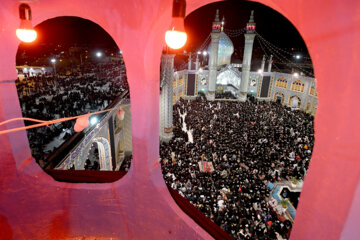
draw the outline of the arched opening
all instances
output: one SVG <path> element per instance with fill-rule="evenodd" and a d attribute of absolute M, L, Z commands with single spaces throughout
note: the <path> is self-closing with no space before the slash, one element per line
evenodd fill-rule
<path fill-rule="evenodd" d="M 75 167 L 80 169 L 81 171 L 82 169 L 89 170 L 94 170 L 111 171 L 112 169 L 112 162 L 110 150 L 111 150 L 110 145 L 108 140 L 102 137 L 98 138 L 95 138 L 90 146 L 87 153 L 83 156 L 75 163 Z"/>
<path fill-rule="evenodd" d="M 306 113 L 301 99 L 311 99 L 315 96 L 309 96 L 310 86 L 315 84 L 311 61 L 305 45 L 296 29 L 284 18 L 276 12 L 256 3 L 219 2 L 202 7 L 189 15 L 188 19 L 201 19 L 212 14 L 212 18 L 207 19 L 208 31 L 202 30 L 205 26 L 196 26 L 196 20 L 192 20 L 193 26 L 188 25 L 193 38 L 202 34 L 204 40 L 196 47 L 189 45 L 184 52 L 168 54 L 164 52 L 162 60 L 163 80 L 172 79 L 171 85 L 174 89 L 166 89 L 173 97 L 169 104 L 165 105 L 167 97 L 161 98 L 160 111 L 166 116 L 170 131 L 166 138 L 161 139 L 160 155 L 164 179 L 172 193 L 176 190 L 175 199 L 184 198 L 232 237 L 241 239 L 252 236 L 258 238 L 275 239 L 277 235 L 288 238 L 294 221 L 299 197 L 311 157 L 314 140 L 313 117 Z M 279 26 L 283 26 L 295 35 L 290 36 L 292 47 L 283 40 L 272 35 L 271 31 L 277 31 Z M 185 89 L 183 99 L 176 99 L 177 78 L 185 75 Z M 173 59 L 175 54 L 188 56 L 188 62 L 181 65 L 174 64 Z M 244 28 L 238 26 L 239 21 L 231 19 L 242 10 L 247 19 L 242 19 Z M 272 230 L 257 229 L 260 223 Z M 232 86 L 231 97 L 225 95 Z M 227 60 L 226 64 L 219 64 L 214 58 L 222 63 Z M 257 217 L 260 211 L 264 216 Z M 272 22 L 268 20 L 282 18 Z M 221 30 L 216 27 L 221 24 Z M 162 130 L 160 126 L 160 138 Z"/>
<path fill-rule="evenodd" d="M 88 155 L 83 166 L 83 169 L 88 170 L 99 170 L 100 163 L 99 165 L 100 160 L 99 151 L 99 144 L 98 142 L 94 142 L 91 146 L 90 151 L 89 149 Z M 102 150 L 103 148 L 104 147 L 100 148 Z"/>
<path fill-rule="evenodd" d="M 274 96 L 274 99 L 273 100 L 279 103 L 283 104 L 284 102 L 284 94 L 281 92 L 276 92 Z"/>
<path fill-rule="evenodd" d="M 288 103 L 290 108 L 296 110 L 296 109 L 300 109 L 301 104 L 301 100 L 298 96 L 294 95 L 295 96 L 291 96 L 289 99 L 289 103 Z"/>
<path fill-rule="evenodd" d="M 27 134 L 32 154 L 41 167 L 51 174 L 53 172 L 70 175 L 74 173 L 65 173 L 58 170 L 81 170 L 88 169 L 106 171 L 118 171 L 125 157 L 124 151 L 131 153 L 131 134 L 130 94 L 122 52 L 108 33 L 94 22 L 78 17 L 58 17 L 44 21 L 35 27 L 39 34 L 39 38 L 32 44 L 20 44 L 17 54 L 17 69 L 18 77 L 16 84 L 23 117 L 34 119 L 49 121 L 60 119 L 61 121 L 47 126 L 28 129 Z M 29 127 L 35 122 L 25 120 L 25 125 Z M 119 148 L 120 141 L 130 143 Z M 130 132 L 125 136 L 124 132 Z"/>

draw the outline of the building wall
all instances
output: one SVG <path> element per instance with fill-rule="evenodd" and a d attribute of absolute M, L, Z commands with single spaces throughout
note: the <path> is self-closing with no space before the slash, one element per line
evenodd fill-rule
<path fill-rule="evenodd" d="M 317 103 L 316 82 L 315 78 L 308 77 L 302 76 L 295 77 L 291 74 L 280 73 L 274 72 L 271 76 L 272 85 L 270 97 L 271 100 L 276 100 L 275 96 L 279 93 L 283 94 L 284 98 L 283 105 L 291 107 L 291 103 L 290 101 L 291 97 L 296 96 L 301 100 L 300 109 L 301 109 L 315 115 L 316 111 L 314 107 Z M 292 89 L 292 84 L 299 80 L 305 85 L 301 91 L 297 91 Z M 278 80 L 286 80 L 286 86 L 280 86 L 277 83 Z M 310 95 L 310 90 L 312 83 L 315 87 L 315 95 Z M 309 103 L 309 107 L 307 110 L 307 103 Z"/>
<path fill-rule="evenodd" d="M 189 72 L 186 70 L 181 71 L 175 72 L 173 80 L 173 105 L 177 103 L 180 99 L 181 98 L 185 95 L 186 89 L 187 73 Z"/>
<path fill-rule="evenodd" d="M 300 109 L 309 113 L 315 115 L 317 107 L 317 97 L 316 82 L 315 78 L 303 76 L 294 77 L 292 74 L 272 72 L 268 73 L 261 74 L 257 72 L 250 72 L 249 81 L 249 89 L 248 93 L 255 96 L 258 96 L 258 99 L 276 101 L 276 95 L 283 94 L 284 100 L 282 101 L 283 105 L 291 107 L 290 97 L 297 96 L 300 100 L 301 104 Z M 197 71 L 193 71 L 183 70 L 175 74 L 174 81 L 174 96 L 173 101 L 174 105 L 178 100 L 179 98 L 179 90 L 186 89 L 178 85 L 178 79 L 182 77 L 187 80 L 187 74 L 190 72 L 196 74 L 196 82 L 199 90 L 204 89 L 205 94 L 207 90 L 208 78 L 208 70 Z M 259 97 L 262 81 L 263 75 L 270 76 L 270 82 L 269 97 L 265 99 Z M 303 91 L 297 91 L 292 89 L 292 83 L 299 80 L 304 84 Z M 282 86 L 277 85 L 277 79 L 285 80 L 287 84 Z M 314 89 L 313 94 L 310 94 L 311 87 L 312 85 Z M 206 84 L 202 79 L 206 78 Z"/>

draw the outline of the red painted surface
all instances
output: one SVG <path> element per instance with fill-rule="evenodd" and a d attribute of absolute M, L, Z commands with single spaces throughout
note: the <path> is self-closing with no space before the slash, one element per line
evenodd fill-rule
<path fill-rule="evenodd" d="M 158 164 L 159 88 L 159 74 L 160 58 L 164 35 L 171 21 L 171 0 L 113 0 L 99 1 L 77 0 L 39 0 L 31 4 L 34 25 L 57 16 L 77 16 L 89 19 L 103 27 L 114 39 L 122 51 L 126 65 L 132 103 L 133 162 L 129 173 L 118 182 L 107 184 L 76 184 L 56 182 L 33 161 L 28 161 L 30 154 L 25 131 L 0 136 L 0 230 L 6 229 L 2 236 L 11 236 L 15 239 L 63 239 L 81 236 L 117 237 L 121 239 L 210 239 L 209 235 L 201 229 L 175 205 L 166 187 Z M 360 175 L 360 113 L 357 101 L 360 88 L 359 60 L 360 46 L 360 2 L 356 0 L 291 0 L 260 0 L 265 4 L 280 12 L 296 26 L 306 43 L 314 63 L 319 95 L 318 113 L 315 122 L 316 143 L 312 161 L 304 186 L 291 239 L 339 239 L 351 205 L 359 200 L 352 198 Z M 0 0 L 0 121 L 20 116 L 21 112 L 14 83 L 10 81 L 16 78 L 15 59 L 18 43 L 14 31 L 19 26 L 18 11 L 18 1 Z M 188 13 L 212 1 L 198 0 L 187 0 Z M 346 228 L 350 231 L 358 227 L 357 222 L 347 222 Z M 20 126 L 13 122 L 5 127 Z"/>

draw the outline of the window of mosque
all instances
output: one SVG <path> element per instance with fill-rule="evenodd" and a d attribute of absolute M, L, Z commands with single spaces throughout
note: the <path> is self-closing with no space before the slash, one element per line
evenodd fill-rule
<path fill-rule="evenodd" d="M 300 92 L 304 92 L 305 85 L 302 81 L 298 80 L 294 81 L 293 81 L 291 85 L 291 90 L 294 91 Z"/>
<path fill-rule="evenodd" d="M 283 77 L 279 78 L 276 80 L 276 82 L 275 87 L 282 88 L 286 89 L 287 87 L 287 80 Z"/>
<path fill-rule="evenodd" d="M 18 78 L 16 84 L 23 117 L 48 121 L 58 119 L 65 120 L 59 123 L 26 130 L 32 155 L 36 162 L 56 179 L 64 181 L 72 181 L 72 172 L 63 170 L 91 170 L 112 171 L 129 169 L 131 160 L 131 150 L 127 146 L 131 145 L 131 136 L 129 86 L 127 80 L 125 67 L 120 50 L 112 38 L 99 26 L 91 21 L 75 17 L 59 17 L 45 21 L 34 28 L 43 37 L 32 44 L 20 44 L 17 54 L 16 61 L 18 72 Z M 101 182 L 118 180 L 111 178 L 105 180 L 98 177 L 99 171 L 92 171 L 93 176 L 89 178 L 89 172 L 77 171 L 76 175 L 84 177 L 76 181 L 85 182 Z M 90 112 L 90 117 L 82 117 L 77 120 L 65 121 L 70 117 L 79 116 Z M 75 25 L 79 34 L 73 35 Z M 26 126 L 34 124 L 33 122 L 25 121 Z M 63 36 L 67 36 L 65 41 Z"/>

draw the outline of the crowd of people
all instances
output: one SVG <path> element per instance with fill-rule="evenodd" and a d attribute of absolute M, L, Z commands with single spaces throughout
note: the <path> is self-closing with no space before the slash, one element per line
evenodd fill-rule
<path fill-rule="evenodd" d="M 313 117 L 301 111 L 292 111 L 278 103 L 253 101 L 242 102 L 224 101 L 214 101 L 210 102 L 202 98 L 191 101 L 181 100 L 174 108 L 174 137 L 167 143 L 161 143 L 160 154 L 163 174 L 167 184 L 177 191 L 214 222 L 236 239 L 288 239 L 291 229 L 291 221 L 280 219 L 270 205 L 270 191 L 268 184 L 295 178 L 299 180 L 304 179 L 310 160 L 314 141 L 313 122 Z M 200 163 L 209 163 L 205 166 Z"/>
<path fill-rule="evenodd" d="M 43 74 L 38 74 L 34 76 L 25 75 L 23 79 L 17 79 L 16 84 L 22 111 L 23 117 L 33 118 L 43 120 L 52 120 L 67 117 L 76 116 L 105 109 L 114 99 L 125 91 L 129 89 L 126 77 L 125 68 L 123 64 L 112 62 L 105 63 L 87 63 L 69 70 L 66 74 L 57 74 L 56 76 L 51 73 Z M 27 130 L 29 142 L 33 157 L 42 165 L 46 164 L 47 157 L 65 141 L 75 134 L 73 127 L 76 121 L 68 121 L 44 127 L 36 128 Z M 25 125 L 34 123 L 25 122 Z"/>

